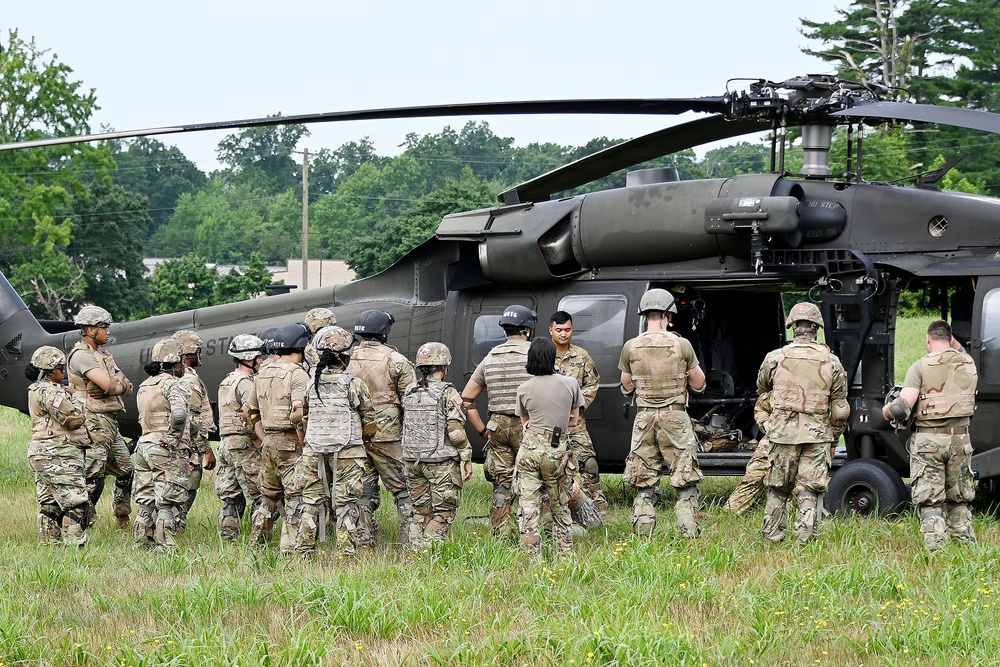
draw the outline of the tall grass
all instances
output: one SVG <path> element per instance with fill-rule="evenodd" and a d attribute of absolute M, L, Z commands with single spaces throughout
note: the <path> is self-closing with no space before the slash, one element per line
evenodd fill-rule
<path fill-rule="evenodd" d="M 493 538 L 486 527 L 465 518 L 485 514 L 491 491 L 479 472 L 467 487 L 452 541 L 426 553 L 404 553 L 388 543 L 350 563 L 325 552 L 314 560 L 280 559 L 273 544 L 262 550 L 220 543 L 215 532 L 216 501 L 208 474 L 178 552 L 162 556 L 132 550 L 129 536 L 113 528 L 106 499 L 86 550 L 43 548 L 36 543 L 33 485 L 24 456 L 29 431 L 26 417 L 0 409 L 0 664 L 7 665 L 445 665 L 894 665 L 997 664 L 1000 581 L 997 525 L 992 517 L 976 517 L 979 544 L 926 555 L 912 514 L 892 522 L 829 519 L 822 522 L 819 542 L 803 548 L 790 544 L 766 548 L 760 535 L 762 511 L 737 519 L 720 510 L 736 479 L 711 477 L 703 485 L 705 535 L 693 542 L 682 539 L 673 524 L 669 489 L 654 538 L 646 541 L 630 535 L 630 495 L 617 476 L 607 476 L 613 506 L 605 528 L 578 538 L 573 557 L 562 561 L 528 559 L 512 539 Z M 395 540 L 395 512 L 388 497 L 379 512 L 385 539 Z"/>

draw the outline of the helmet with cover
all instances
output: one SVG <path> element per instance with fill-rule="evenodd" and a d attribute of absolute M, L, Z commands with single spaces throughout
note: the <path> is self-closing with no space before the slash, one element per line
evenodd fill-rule
<path fill-rule="evenodd" d="M 113 323 L 113 316 L 105 309 L 95 305 L 88 305 L 81 308 L 74 317 L 74 324 L 81 326 L 92 326 L 109 325 Z"/>
<path fill-rule="evenodd" d="M 354 333 L 365 337 L 389 334 L 395 321 L 394 316 L 386 311 L 380 310 L 366 310 L 359 314 L 354 326 Z"/>
<path fill-rule="evenodd" d="M 36 368 L 42 370 L 53 370 L 62 367 L 65 363 L 65 356 L 63 352 L 57 348 L 45 345 L 38 348 L 32 355 L 30 363 Z"/>
<path fill-rule="evenodd" d="M 197 354 L 204 348 L 204 342 L 200 335 L 194 331 L 185 329 L 175 332 L 171 338 L 180 343 L 185 354 Z"/>
<path fill-rule="evenodd" d="M 675 298 L 668 290 L 660 288 L 655 288 L 646 291 L 641 298 L 638 309 L 638 314 L 642 315 L 648 312 L 653 311 L 668 312 L 676 314 L 678 312 Z"/>
<path fill-rule="evenodd" d="M 328 326 L 319 330 L 316 336 L 314 344 L 317 350 L 321 351 L 330 351 L 335 353 L 344 354 L 348 353 L 354 344 L 354 336 L 349 332 L 338 326 Z"/>
<path fill-rule="evenodd" d="M 786 320 L 786 328 L 792 328 L 797 321 L 806 321 L 811 322 L 820 327 L 824 326 L 822 314 L 818 306 L 809 302 L 801 302 L 794 305 L 790 310 Z"/>
<path fill-rule="evenodd" d="M 337 321 L 335 314 L 329 308 L 312 308 L 305 316 L 305 323 L 314 335 L 322 328 L 335 325 Z"/>
<path fill-rule="evenodd" d="M 416 354 L 416 366 L 447 366 L 451 364 L 452 356 L 449 349 L 445 344 L 437 342 L 429 342 L 421 345 Z"/>
<path fill-rule="evenodd" d="M 251 361 L 263 354 L 264 345 L 264 341 L 260 338 L 251 334 L 241 334 L 233 338 L 229 344 L 228 353 L 230 356 L 240 360 Z"/>
<path fill-rule="evenodd" d="M 184 353 L 182 345 L 177 341 L 171 338 L 167 338 L 160 341 L 153 346 L 151 356 L 151 361 L 168 364 L 174 364 L 180 362 Z"/>

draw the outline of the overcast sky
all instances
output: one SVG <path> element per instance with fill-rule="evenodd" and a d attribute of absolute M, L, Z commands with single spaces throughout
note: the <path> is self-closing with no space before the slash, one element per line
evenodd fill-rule
<path fill-rule="evenodd" d="M 368 2 L 156 1 L 49 0 L 45 2 L 8 2 L 0 15 L 0 41 L 6 42 L 9 28 L 55 53 L 87 88 L 95 88 L 100 108 L 91 123 L 95 132 L 103 125 L 122 130 L 268 116 L 412 105 L 537 99 L 683 97 L 722 94 L 730 77 L 763 78 L 777 81 L 810 73 L 830 73 L 828 64 L 801 53 L 800 17 L 829 21 L 844 2 L 714 0 L 602 2 L 575 0 L 406 2 L 395 0 Z M 546 141 L 580 146 L 593 137 L 629 138 L 679 122 L 676 118 L 607 116 L 485 117 L 496 134 L 513 137 L 517 145 Z M 299 145 L 313 152 L 370 136 L 379 154 L 394 155 L 406 134 L 438 132 L 447 124 L 459 130 L 469 118 L 317 124 Z M 225 131 L 160 139 L 178 147 L 204 170 L 216 169 L 216 148 Z"/>

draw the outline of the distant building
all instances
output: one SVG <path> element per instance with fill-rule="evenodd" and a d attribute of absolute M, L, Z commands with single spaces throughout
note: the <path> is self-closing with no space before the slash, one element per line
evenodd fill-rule
<path fill-rule="evenodd" d="M 319 259 L 312 259 L 308 263 L 309 288 L 330 286 L 355 280 L 355 272 L 349 268 L 343 260 Z M 293 258 L 288 260 L 288 266 L 267 266 L 268 271 L 272 274 L 273 282 L 283 282 L 289 285 L 295 285 L 302 289 L 302 260 Z M 144 258 L 143 262 L 146 270 L 145 275 L 150 276 L 156 267 L 170 260 L 170 258 Z M 206 263 L 206 267 L 213 268 L 223 277 L 236 268 L 241 268 L 241 265 Z"/>

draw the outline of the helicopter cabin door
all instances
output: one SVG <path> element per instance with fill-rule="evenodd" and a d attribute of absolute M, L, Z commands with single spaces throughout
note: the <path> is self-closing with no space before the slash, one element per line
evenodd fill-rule
<path fill-rule="evenodd" d="M 966 314 L 953 304 L 952 313 L 953 334 L 962 341 L 964 317 L 971 316 L 971 324 L 967 347 L 976 363 L 979 376 L 975 415 L 971 421 L 970 434 L 974 450 L 973 467 L 983 479 L 1000 475 L 1000 403 L 1000 276 L 983 276 L 976 282 L 973 312 Z"/>

